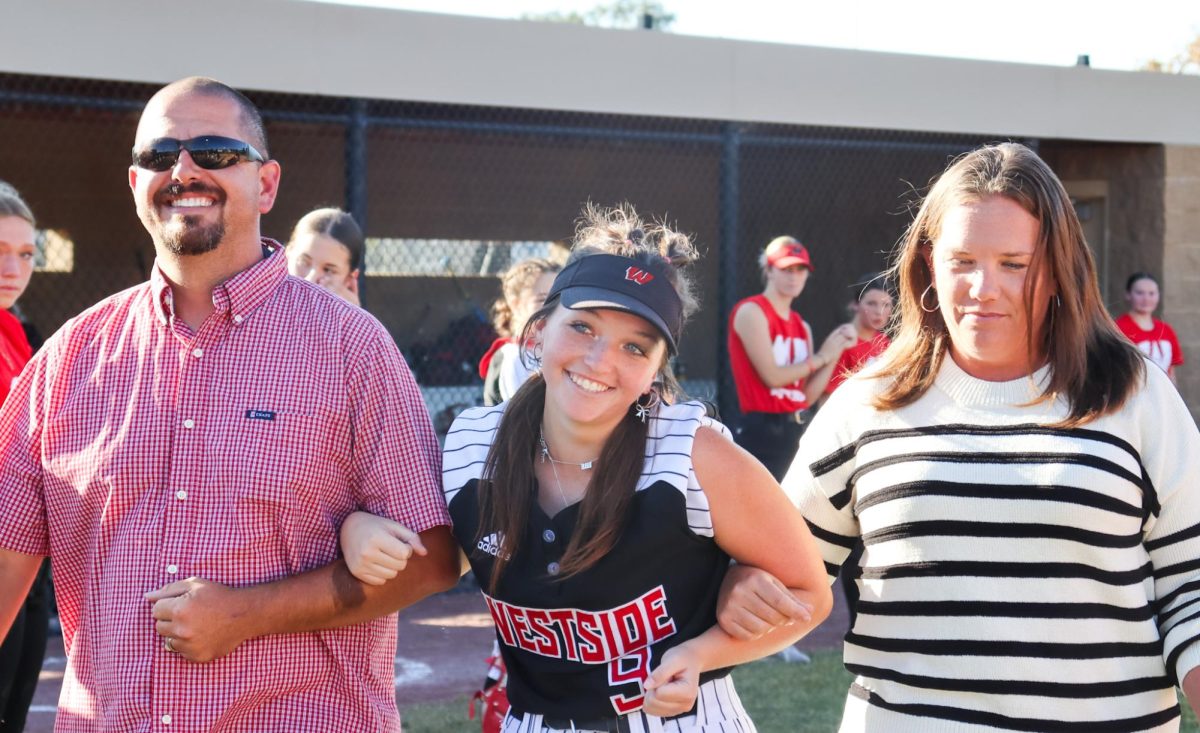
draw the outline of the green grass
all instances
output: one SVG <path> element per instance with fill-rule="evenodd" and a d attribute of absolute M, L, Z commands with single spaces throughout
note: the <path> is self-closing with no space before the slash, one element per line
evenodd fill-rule
<path fill-rule="evenodd" d="M 846 692 L 853 678 L 842 666 L 840 651 L 828 651 L 814 654 L 812 664 L 790 664 L 773 660 L 762 661 L 741 667 L 734 672 L 735 684 L 744 703 L 760 733 L 836 733 Z M 479 720 L 469 721 L 466 716 L 468 697 L 464 696 L 451 701 L 410 706 L 402 711 L 405 733 L 457 733 L 476 732 L 480 730 Z M 1196 719 L 1185 703 L 1181 733 L 1200 733 Z"/>
<path fill-rule="evenodd" d="M 840 650 L 814 653 L 811 664 L 793 664 L 770 659 L 742 666 L 734 671 L 733 679 L 743 703 L 760 733 L 834 733 L 840 722 L 845 696 L 853 677 L 842 665 Z"/>
<path fill-rule="evenodd" d="M 481 728 L 478 716 L 472 721 L 467 718 L 469 696 L 465 695 L 449 701 L 414 705 L 400 709 L 403 733 L 443 733 L 478 732 Z"/>

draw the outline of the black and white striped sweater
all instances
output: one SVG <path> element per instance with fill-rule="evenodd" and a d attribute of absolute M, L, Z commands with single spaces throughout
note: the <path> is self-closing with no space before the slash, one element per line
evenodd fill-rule
<path fill-rule="evenodd" d="M 1181 399 L 1162 371 L 1148 364 L 1146 383 L 1122 410 L 1076 429 L 1047 428 L 1067 414 L 1064 401 L 1029 405 L 1048 372 L 1002 384 L 970 378 L 948 356 L 933 388 L 914 404 L 885 413 L 868 406 L 881 381 L 860 375 L 837 390 L 809 427 L 783 486 L 805 514 L 820 545 L 831 578 L 859 538 L 865 544 L 857 621 L 845 639 L 845 663 L 858 677 L 849 695 L 841 730 L 892 733 L 960 733 L 1003 730 L 1090 733 L 1178 730 L 1176 683 L 1200 661 L 1200 433 Z"/>

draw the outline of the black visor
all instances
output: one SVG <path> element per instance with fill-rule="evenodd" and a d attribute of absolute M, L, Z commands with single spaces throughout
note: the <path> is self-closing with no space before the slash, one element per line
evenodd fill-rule
<path fill-rule="evenodd" d="M 583 257 L 564 268 L 557 276 L 546 299 L 547 304 L 558 297 L 562 305 L 570 309 L 606 308 L 627 311 L 643 318 L 657 328 L 664 336 L 671 354 L 677 354 L 677 343 L 683 326 L 683 309 L 681 300 L 667 276 L 671 265 L 665 261 L 649 263 L 615 255 L 602 254 Z"/>

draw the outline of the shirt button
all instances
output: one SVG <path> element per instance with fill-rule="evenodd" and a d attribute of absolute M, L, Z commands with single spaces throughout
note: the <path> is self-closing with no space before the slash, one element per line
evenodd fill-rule
<path fill-rule="evenodd" d="M 555 532 L 551 529 L 547 529 L 542 533 L 542 537 L 545 542 L 550 543 L 555 541 L 556 537 Z"/>
<path fill-rule="evenodd" d="M 558 575 L 560 571 L 560 567 L 559 563 L 555 562 L 550 562 L 547 567 L 547 571 L 550 575 L 554 576 Z"/>
<path fill-rule="evenodd" d="M 192 353 L 193 356 L 198 359 L 203 356 L 203 350 L 200 348 L 195 348 Z"/>
<path fill-rule="evenodd" d="M 173 575 L 178 572 L 178 566 L 173 564 L 166 566 L 166 572 Z"/>
<path fill-rule="evenodd" d="M 244 321 L 243 316 L 239 315 L 233 315 L 233 320 L 235 324 L 240 324 Z"/>
<path fill-rule="evenodd" d="M 171 714 L 164 714 L 160 719 L 163 725 L 170 725 L 172 721 Z"/>
<path fill-rule="evenodd" d="M 180 490 L 176 492 L 175 496 L 178 500 L 182 501 L 186 500 L 187 496 L 187 492 L 184 490 Z"/>
<path fill-rule="evenodd" d="M 186 429 L 190 429 L 194 428 L 195 424 L 194 420 L 189 418 L 183 421 L 183 425 Z"/>

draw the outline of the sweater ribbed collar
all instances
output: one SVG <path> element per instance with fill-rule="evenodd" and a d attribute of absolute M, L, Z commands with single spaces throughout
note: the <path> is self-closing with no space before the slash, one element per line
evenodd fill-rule
<path fill-rule="evenodd" d="M 941 367 L 935 381 L 935 386 L 946 394 L 957 404 L 975 407 L 1008 407 L 1026 404 L 1039 398 L 1048 384 L 1050 377 L 1050 366 L 1046 365 L 1029 375 L 1011 381 L 995 382 L 978 379 L 968 374 L 956 364 L 948 352 L 943 358 Z"/>

